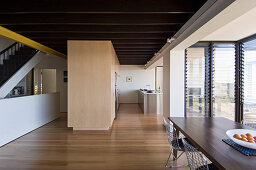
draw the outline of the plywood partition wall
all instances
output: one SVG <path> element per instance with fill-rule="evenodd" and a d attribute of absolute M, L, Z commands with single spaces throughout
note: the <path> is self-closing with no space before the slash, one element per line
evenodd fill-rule
<path fill-rule="evenodd" d="M 115 111 L 115 72 L 118 72 L 119 63 L 111 41 L 77 41 L 73 40 L 68 42 L 68 126 L 73 128 L 75 130 L 107 130 L 111 126 L 114 119 Z"/>

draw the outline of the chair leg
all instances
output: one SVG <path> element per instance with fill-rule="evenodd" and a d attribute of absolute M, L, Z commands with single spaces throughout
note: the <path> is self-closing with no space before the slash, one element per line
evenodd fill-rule
<path fill-rule="evenodd" d="M 166 165 L 168 165 L 171 154 L 172 156 L 172 151 L 170 151 L 170 153 L 168 157 L 167 161 L 165 165 L 166 169 L 168 166 Z"/>
<path fill-rule="evenodd" d="M 171 150 L 166 163 L 165 166 L 166 168 L 170 168 L 181 167 L 188 166 L 188 164 L 184 165 L 174 165 L 176 162 L 181 156 L 181 154 L 182 156 L 184 152 L 182 152 L 176 159 L 175 157 L 171 166 L 168 166 L 169 160 L 171 155 L 173 155 L 172 150 Z"/>

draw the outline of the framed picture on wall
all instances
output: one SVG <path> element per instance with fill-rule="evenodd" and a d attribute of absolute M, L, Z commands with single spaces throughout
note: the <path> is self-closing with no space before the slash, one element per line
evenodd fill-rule
<path fill-rule="evenodd" d="M 132 77 L 131 76 L 127 76 L 126 78 L 126 82 L 132 82 Z"/>
<path fill-rule="evenodd" d="M 66 71 L 63 72 L 63 77 L 65 78 L 62 80 L 66 83 L 68 80 L 67 75 L 68 77 L 68 72 Z"/>
<path fill-rule="evenodd" d="M 67 77 L 68 75 L 67 71 L 64 71 L 63 74 L 64 77 Z"/>

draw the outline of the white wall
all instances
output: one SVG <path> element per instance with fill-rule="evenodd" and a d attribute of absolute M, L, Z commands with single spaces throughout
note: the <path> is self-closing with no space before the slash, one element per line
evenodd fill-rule
<path fill-rule="evenodd" d="M 185 77 L 185 54 L 183 50 L 179 51 L 175 51 L 167 52 L 163 55 L 163 73 L 164 77 L 163 100 L 163 113 L 165 118 L 168 118 L 169 116 L 176 117 L 184 117 L 185 105 L 185 83 L 184 85 Z"/>
<path fill-rule="evenodd" d="M 8 39 L 2 36 L 0 36 L 0 52 L 5 49 L 11 45 L 15 43 L 16 42 L 10 39 Z"/>
<path fill-rule="evenodd" d="M 67 71 L 67 67 L 63 66 L 65 67 L 59 68 L 57 70 L 57 80 L 56 82 L 57 92 L 61 93 L 60 94 L 60 112 L 67 112 L 67 108 L 68 104 L 67 100 L 68 94 L 67 90 L 68 86 L 68 83 L 66 82 L 64 82 L 64 77 L 63 72 L 66 71 Z"/>
<path fill-rule="evenodd" d="M 0 135 L 1 133 L 0 142 L 0 147 L 23 135 L 32 131 L 59 117 L 59 96 L 58 92 L 53 94 L 46 94 L 21 97 L 5 99 L 0 100 L 0 113 L 1 117 L 0 122 Z"/>
<path fill-rule="evenodd" d="M 185 54 L 183 50 L 179 51 L 171 51 L 170 54 L 170 116 L 177 117 L 184 117 L 185 105 Z"/>
<path fill-rule="evenodd" d="M 57 74 L 56 73 L 56 69 L 41 69 L 42 77 L 42 88 L 43 94 L 54 93 L 56 92 L 56 78 Z"/>
<path fill-rule="evenodd" d="M 67 60 L 53 55 L 45 55 L 43 60 L 35 67 L 35 84 L 36 84 L 40 85 L 40 81 L 41 80 L 37 79 L 40 75 L 39 74 L 39 70 L 42 69 L 56 69 L 57 74 L 56 81 L 56 89 L 60 94 L 60 112 L 67 112 L 67 84 L 69 83 L 64 82 L 63 79 L 64 78 L 63 73 L 65 71 L 67 71 Z M 40 94 L 40 89 L 38 89 L 39 91 Z"/>
<path fill-rule="evenodd" d="M 160 92 L 164 91 L 163 90 L 163 67 L 157 66 L 159 67 L 155 67 L 156 75 L 155 79 L 156 77 L 156 90 L 159 90 L 159 86 L 160 88 Z"/>
<path fill-rule="evenodd" d="M 170 52 L 167 52 L 163 54 L 163 115 L 167 120 L 170 115 Z"/>
<path fill-rule="evenodd" d="M 15 41 L 8 39 L 4 37 L 0 36 L 0 52 L 1 52 L 11 45 L 15 43 Z M 4 56 L 5 55 L 1 55 L 0 58 L 0 64 L 3 64 Z"/>
<path fill-rule="evenodd" d="M 138 103 L 138 91 L 141 87 L 143 89 L 147 88 L 147 85 L 150 85 L 151 90 L 155 90 L 155 69 L 147 70 L 144 69 L 144 66 L 136 65 L 121 65 L 120 68 L 120 74 L 118 78 L 118 85 L 117 87 L 120 92 L 119 101 L 121 103 Z M 126 78 L 127 76 L 131 76 L 132 78 L 132 82 L 126 82 Z"/>

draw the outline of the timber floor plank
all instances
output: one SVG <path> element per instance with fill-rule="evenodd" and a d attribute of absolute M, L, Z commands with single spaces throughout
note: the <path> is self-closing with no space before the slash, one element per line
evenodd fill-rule
<path fill-rule="evenodd" d="M 106 131 L 73 131 L 67 127 L 67 118 L 65 113 L 58 119 L 0 148 L 0 170 L 81 170 L 85 169 L 92 170 L 141 170 L 146 170 L 166 169 L 164 166 L 170 149 L 162 122 L 162 115 L 144 115 L 137 104 L 121 104 L 119 108 L 118 115 L 110 130 Z M 179 163 L 186 164 L 186 159 L 184 155 Z M 187 167 L 179 169 L 189 169 Z"/>

